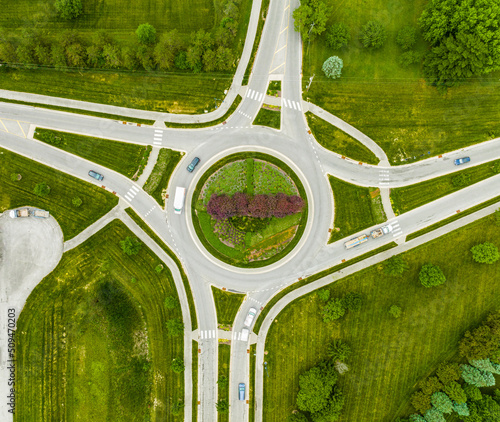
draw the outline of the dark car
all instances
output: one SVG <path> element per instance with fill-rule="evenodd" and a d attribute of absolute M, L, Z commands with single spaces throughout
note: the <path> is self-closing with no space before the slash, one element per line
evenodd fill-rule
<path fill-rule="evenodd" d="M 102 181 L 104 177 L 104 176 L 92 170 L 88 172 L 89 176 L 99 181 Z"/>
<path fill-rule="evenodd" d="M 200 161 L 201 160 L 197 157 L 195 157 L 192 161 L 187 168 L 187 169 L 189 172 L 193 172 L 195 168 Z"/>
<path fill-rule="evenodd" d="M 239 383 L 239 388 L 238 386 L 239 394 L 239 400 L 245 400 L 245 384 L 243 383 Z"/>
<path fill-rule="evenodd" d="M 455 165 L 458 165 L 469 162 L 470 161 L 470 157 L 461 157 L 463 158 L 456 159 L 454 162 Z"/>

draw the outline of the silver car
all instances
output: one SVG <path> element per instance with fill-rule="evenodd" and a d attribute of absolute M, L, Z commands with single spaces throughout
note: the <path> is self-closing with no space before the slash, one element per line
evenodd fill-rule
<path fill-rule="evenodd" d="M 246 327 L 250 327 L 255 317 L 257 312 L 256 308 L 250 308 L 248 314 L 245 319 L 244 324 Z"/>

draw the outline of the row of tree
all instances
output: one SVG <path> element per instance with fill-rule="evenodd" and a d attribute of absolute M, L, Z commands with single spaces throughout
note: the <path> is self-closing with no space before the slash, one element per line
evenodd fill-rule
<path fill-rule="evenodd" d="M 287 195 L 283 193 L 279 193 L 275 195 L 270 195 L 260 194 L 252 196 L 242 192 L 238 192 L 231 196 L 224 194 L 220 195 L 213 193 L 206 207 L 208 215 L 217 220 L 222 220 L 237 216 L 239 217 L 248 216 L 261 219 L 272 217 L 281 218 L 301 212 L 303 210 L 305 203 L 301 197 L 296 195 Z"/>

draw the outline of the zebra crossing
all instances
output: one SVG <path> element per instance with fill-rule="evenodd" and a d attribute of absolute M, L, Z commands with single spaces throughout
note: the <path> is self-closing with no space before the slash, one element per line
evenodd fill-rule
<path fill-rule="evenodd" d="M 204 331 L 200 331 L 199 339 L 203 340 L 204 339 L 208 339 L 217 338 L 217 334 L 216 330 L 202 330 Z"/>
<path fill-rule="evenodd" d="M 381 186 L 389 184 L 390 180 L 390 174 L 389 170 L 379 170 L 379 186 Z"/>
<path fill-rule="evenodd" d="M 129 190 L 124 196 L 130 203 L 134 198 L 135 196 L 139 191 L 139 188 L 135 187 L 137 186 L 132 186 Z"/>
<path fill-rule="evenodd" d="M 393 236 L 394 238 L 399 237 L 402 235 L 402 230 L 397 220 L 396 220 L 390 224 L 392 226 L 393 230 Z"/>
<path fill-rule="evenodd" d="M 247 337 L 247 340 L 241 338 L 242 334 L 241 332 L 233 332 L 232 337 L 232 341 L 247 341 L 248 339 Z"/>
<path fill-rule="evenodd" d="M 301 111 L 301 108 L 300 103 L 292 100 L 288 100 L 284 98 L 282 98 L 282 105 L 288 108 L 295 109 L 293 110 Z"/>
<path fill-rule="evenodd" d="M 248 89 L 246 97 L 256 101 L 261 102 L 264 96 L 264 94 L 251 89 Z"/>
<path fill-rule="evenodd" d="M 154 137 L 153 142 L 154 145 L 158 146 L 162 145 L 163 137 L 163 130 L 155 129 Z"/>

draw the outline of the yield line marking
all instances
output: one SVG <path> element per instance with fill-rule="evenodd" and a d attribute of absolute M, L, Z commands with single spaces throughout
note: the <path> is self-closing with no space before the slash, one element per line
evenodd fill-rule
<path fill-rule="evenodd" d="M 285 65 L 285 63 L 283 63 L 281 64 L 275 68 L 270 71 L 270 73 L 274 72 L 276 70 Z"/>
<path fill-rule="evenodd" d="M 287 30 L 288 28 L 288 26 L 286 26 L 280 33 L 280 34 Z"/>
<path fill-rule="evenodd" d="M 2 125 L 7 133 L 8 133 L 8 130 L 2 120 L 0 120 L 0 121 L 2 124 Z"/>
<path fill-rule="evenodd" d="M 284 46 L 277 50 L 276 51 L 274 54 L 276 54 L 283 49 L 287 47 L 287 44 L 284 45 Z"/>
<path fill-rule="evenodd" d="M 17 121 L 18 124 L 23 134 L 24 138 L 26 138 L 26 135 L 19 121 Z"/>

